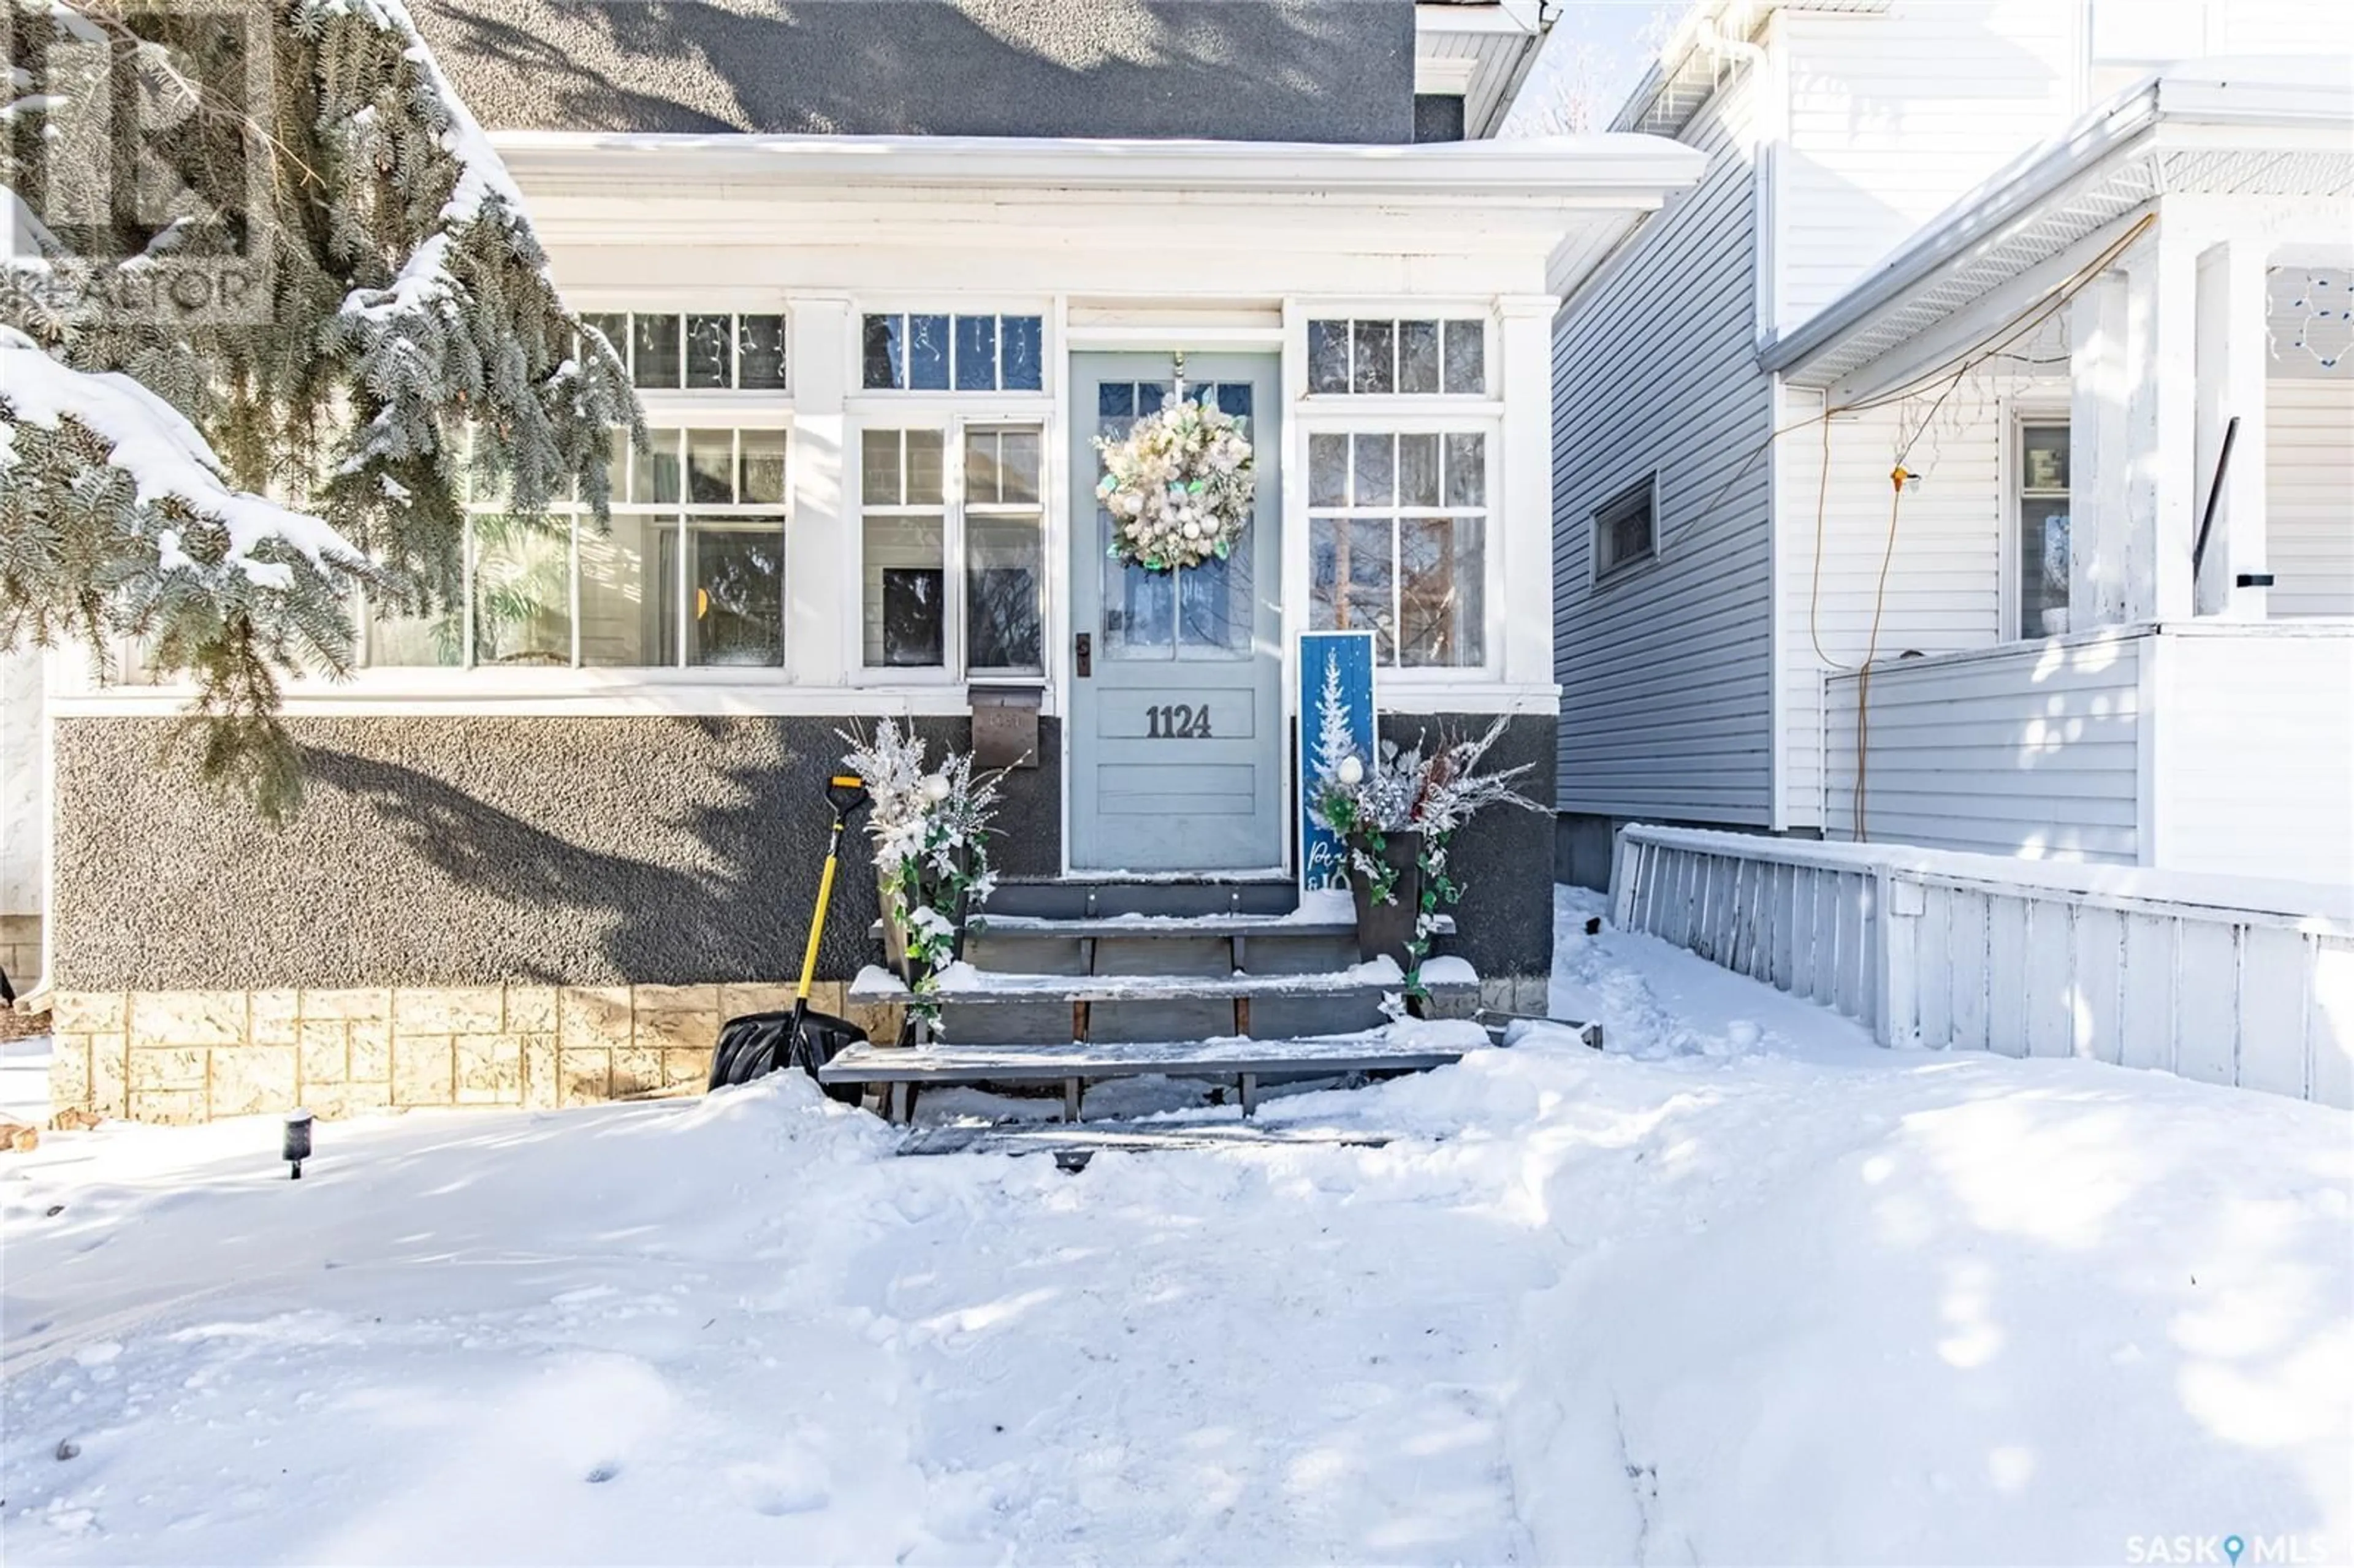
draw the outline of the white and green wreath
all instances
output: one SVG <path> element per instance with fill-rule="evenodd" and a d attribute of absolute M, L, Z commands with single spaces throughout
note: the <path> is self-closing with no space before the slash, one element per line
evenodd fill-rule
<path fill-rule="evenodd" d="M 1095 440 L 1107 469 L 1097 493 L 1114 522 L 1110 557 L 1153 571 L 1168 571 L 1228 556 L 1250 518 L 1255 484 L 1253 450 L 1240 419 L 1214 407 L 1169 397 L 1159 412 L 1139 418 L 1124 438 Z"/>

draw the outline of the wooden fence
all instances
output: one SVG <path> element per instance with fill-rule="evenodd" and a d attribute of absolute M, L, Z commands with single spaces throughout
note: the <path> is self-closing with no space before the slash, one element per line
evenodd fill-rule
<path fill-rule="evenodd" d="M 1882 1044 L 1995 1052 L 2016 1056 L 2080 1056 L 2354 1107 L 2354 892 L 2313 885 L 1887 846 L 1838 844 L 1637 824 L 1619 832 L 1611 889 L 1616 924 L 1681 945 L 1711 960 L 1869 1023 Z"/>

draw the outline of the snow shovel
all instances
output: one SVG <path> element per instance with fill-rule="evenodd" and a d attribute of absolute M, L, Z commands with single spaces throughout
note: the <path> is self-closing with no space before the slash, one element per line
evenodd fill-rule
<path fill-rule="evenodd" d="M 825 795 L 833 815 L 828 849 L 808 937 L 794 1005 L 790 1011 L 743 1015 L 726 1022 L 716 1050 L 708 1086 L 747 1083 L 779 1068 L 799 1066 L 811 1075 L 848 1044 L 867 1040 L 865 1031 L 846 1020 L 810 1010 L 808 1002 L 838 862 L 840 842 L 851 818 L 869 801 L 863 779 L 838 774 L 829 779 Z M 856 1086 L 832 1086 L 826 1090 L 831 1097 L 854 1104 L 862 1094 Z"/>

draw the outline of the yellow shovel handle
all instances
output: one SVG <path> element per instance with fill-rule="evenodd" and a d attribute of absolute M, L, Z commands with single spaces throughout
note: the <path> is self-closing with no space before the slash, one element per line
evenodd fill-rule
<path fill-rule="evenodd" d="M 813 980 L 822 931 L 837 863 L 835 848 L 830 845 L 829 853 L 823 865 L 815 914 L 810 928 L 797 993 L 797 1000 L 805 1001 L 809 996 Z M 833 843 L 838 844 L 840 829 L 836 827 Z"/>

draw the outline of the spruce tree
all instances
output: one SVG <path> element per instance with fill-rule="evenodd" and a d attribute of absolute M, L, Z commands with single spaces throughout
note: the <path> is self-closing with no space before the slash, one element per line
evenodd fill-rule
<path fill-rule="evenodd" d="M 575 493 L 603 519 L 611 431 L 644 432 L 628 376 L 610 344 L 564 308 L 509 175 L 395 0 L 0 0 L 11 81 L 0 119 L 0 176 L 11 239 L 0 281 L 0 649 L 80 641 L 97 655 L 134 638 L 158 676 L 190 680 L 198 768 L 279 817 L 300 800 L 300 757 L 278 714 L 285 679 L 340 677 L 355 657 L 354 589 L 406 614 L 444 612 L 461 591 L 462 499 L 471 484 L 502 493 L 509 515 L 528 520 Z"/>

